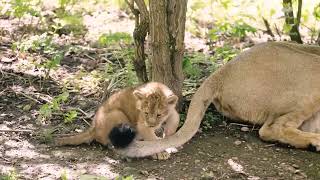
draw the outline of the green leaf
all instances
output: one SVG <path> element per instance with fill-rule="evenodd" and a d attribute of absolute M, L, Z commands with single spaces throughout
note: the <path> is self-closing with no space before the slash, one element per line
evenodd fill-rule
<path fill-rule="evenodd" d="M 70 111 L 65 114 L 64 121 L 66 123 L 70 123 L 74 121 L 77 117 L 78 113 L 76 112 L 78 111 L 72 110 Z"/>

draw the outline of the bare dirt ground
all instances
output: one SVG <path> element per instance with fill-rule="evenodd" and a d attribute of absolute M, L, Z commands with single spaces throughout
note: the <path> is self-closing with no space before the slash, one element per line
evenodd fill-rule
<path fill-rule="evenodd" d="M 227 123 L 219 123 L 214 125 L 213 129 L 209 132 L 203 132 L 199 133 L 177 153 L 172 155 L 170 159 L 165 161 L 156 161 L 149 158 L 135 159 L 126 159 L 119 156 L 110 150 L 95 143 L 76 147 L 53 147 L 40 143 L 35 136 L 42 128 L 34 123 L 35 121 L 32 116 L 32 111 L 23 111 L 18 105 L 32 103 L 30 99 L 20 95 L 10 93 L 2 84 L 0 90 L 1 96 L 0 133 L 0 172 L 4 175 L 13 171 L 18 175 L 18 179 L 58 179 L 65 176 L 69 179 L 92 179 L 100 177 L 102 179 L 111 179 L 120 175 L 125 176 L 133 175 L 136 179 L 250 179 L 320 179 L 320 155 L 316 153 L 285 147 L 280 147 L 276 144 L 265 143 L 258 139 L 256 129 L 249 126 L 249 131 L 242 125 Z M 21 132 L 10 131 L 10 129 L 31 129 L 31 131 Z M 5 78 L 2 74 L 1 78 Z"/>
<path fill-rule="evenodd" d="M 127 159 L 121 157 L 112 151 L 95 143 L 76 147 L 51 147 L 42 143 L 38 136 L 42 130 L 49 127 L 37 125 L 34 112 L 38 107 L 32 98 L 26 96 L 25 92 L 32 87 L 36 89 L 39 87 L 38 79 L 17 73 L 2 71 L 0 75 L 1 82 L 0 91 L 0 171 L 3 176 L 14 172 L 21 179 L 57 179 L 64 177 L 71 179 L 92 179 L 100 177 L 102 179 L 112 179 L 119 176 L 132 176 L 137 179 L 264 179 L 320 179 L 320 157 L 318 153 L 305 151 L 262 142 L 258 137 L 256 128 L 249 126 L 232 123 L 221 122 L 214 124 L 213 129 L 207 132 L 200 132 L 177 153 L 172 155 L 170 159 L 165 161 L 156 161 L 149 158 L 135 159 Z M 49 90 L 47 94 L 54 93 L 55 86 L 52 82 L 47 88 L 43 88 L 43 92 Z M 87 126 L 80 120 L 74 123 L 78 126 Z M 27 105 L 31 105 L 30 109 L 23 109 Z M 26 77 L 30 80 L 25 84 Z M 18 91 L 19 88 L 26 91 Z M 86 102 L 90 104 L 90 98 Z"/>

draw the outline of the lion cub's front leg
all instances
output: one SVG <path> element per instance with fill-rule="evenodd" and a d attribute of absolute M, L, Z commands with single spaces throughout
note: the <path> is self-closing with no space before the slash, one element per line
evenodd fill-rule
<path fill-rule="evenodd" d="M 164 125 L 164 130 L 165 136 L 169 136 L 175 133 L 179 125 L 180 118 L 178 112 L 176 110 L 172 110 L 172 111 L 168 117 Z"/>
<path fill-rule="evenodd" d="M 154 140 L 161 139 L 160 137 L 156 136 L 155 131 L 155 129 L 153 128 L 148 127 L 142 123 L 140 125 L 139 123 L 137 127 L 138 131 L 138 137 L 141 138 L 146 141 L 150 141 Z M 165 160 L 169 158 L 171 154 L 165 151 L 163 152 L 162 152 L 152 155 L 151 158 L 157 160 Z"/>

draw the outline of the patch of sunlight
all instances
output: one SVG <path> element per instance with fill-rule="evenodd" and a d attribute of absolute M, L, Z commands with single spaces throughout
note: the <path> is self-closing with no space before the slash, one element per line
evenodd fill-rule
<path fill-rule="evenodd" d="M 85 94 L 89 93 L 90 94 L 100 90 L 100 84 L 103 79 L 102 74 L 103 73 L 94 70 L 89 73 L 80 70 L 75 74 L 71 74 L 62 81 L 69 86 L 73 87 L 78 90 L 82 90 L 80 91 Z"/>
<path fill-rule="evenodd" d="M 32 159 L 40 159 L 38 158 L 46 159 L 50 159 L 50 156 L 42 154 L 39 153 L 31 149 L 25 148 L 21 148 L 17 149 L 13 149 L 5 151 L 5 155 L 6 157 L 15 158 Z"/>
<path fill-rule="evenodd" d="M 5 141 L 4 145 L 6 148 L 4 155 L 7 157 L 17 159 L 15 158 L 32 159 L 40 159 L 38 158 L 45 159 L 49 159 L 50 157 L 50 156 L 43 154 L 41 154 L 37 152 L 35 147 L 27 141 L 20 141 L 8 140 L 6 141 Z"/>
<path fill-rule="evenodd" d="M 13 171 L 15 170 L 15 168 L 11 166 L 8 165 L 4 165 L 0 163 L 0 174 L 8 174 Z"/>
<path fill-rule="evenodd" d="M 23 175 L 25 179 L 36 179 L 40 178 L 49 179 L 57 179 L 61 178 L 62 175 L 64 175 L 69 179 L 78 179 L 85 174 L 87 174 L 101 176 L 105 177 L 107 179 L 113 179 L 118 176 L 120 175 L 112 171 L 112 168 L 108 165 L 104 163 L 99 164 L 91 163 L 79 163 L 67 166 L 53 163 L 33 164 L 27 163 L 29 164 L 22 164 L 20 165 L 22 169 L 22 170 L 18 173 Z"/>
<path fill-rule="evenodd" d="M 115 173 L 111 171 L 110 165 L 104 163 L 101 163 L 88 167 L 88 172 L 91 174 L 100 175 L 108 178 L 109 179 L 113 179 L 119 175 L 120 174 Z"/>

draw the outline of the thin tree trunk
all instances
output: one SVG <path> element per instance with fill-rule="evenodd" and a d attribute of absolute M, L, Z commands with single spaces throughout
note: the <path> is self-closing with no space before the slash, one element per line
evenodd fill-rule
<path fill-rule="evenodd" d="M 298 9 L 296 23 L 295 21 L 292 4 L 292 0 L 283 0 L 283 4 L 285 17 L 285 23 L 291 26 L 291 31 L 290 29 L 289 35 L 292 41 L 295 41 L 301 44 L 303 43 L 299 30 L 300 21 L 301 17 L 302 1 L 303 0 L 298 0 Z"/>
<path fill-rule="evenodd" d="M 182 68 L 182 63 L 184 51 L 184 38 L 185 26 L 186 14 L 187 0 L 150 0 L 150 34 L 152 73 L 152 80 L 166 84 L 179 98 L 181 103 L 182 97 L 182 86 L 184 78 Z"/>
<path fill-rule="evenodd" d="M 146 69 L 145 58 L 145 50 L 144 46 L 146 37 L 148 32 L 149 24 L 149 20 L 148 16 L 149 16 L 147 8 L 143 0 L 135 0 L 135 2 L 137 5 L 139 9 L 135 9 L 134 6 L 134 0 L 129 0 L 131 1 L 126 0 L 126 2 L 129 6 L 132 12 L 135 16 L 135 28 L 133 34 L 135 49 L 134 47 L 135 55 L 135 56 L 133 60 L 133 64 L 138 78 L 140 82 L 144 82 L 142 83 L 148 82 L 148 77 Z"/>

